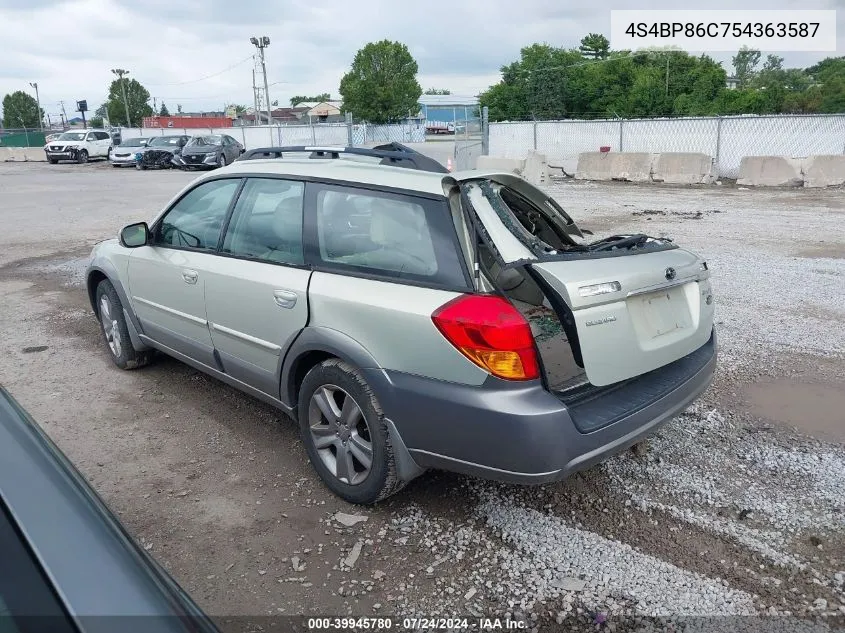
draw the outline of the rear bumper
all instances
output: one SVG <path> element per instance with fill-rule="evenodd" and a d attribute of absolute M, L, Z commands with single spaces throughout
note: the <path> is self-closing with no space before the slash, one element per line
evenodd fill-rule
<path fill-rule="evenodd" d="M 633 445 L 685 410 L 712 383 L 717 359 L 715 330 L 707 344 L 695 352 L 697 362 L 693 364 L 682 359 L 651 373 L 651 381 L 643 384 L 653 389 L 648 399 L 632 398 L 631 387 L 609 391 L 590 402 L 589 413 L 598 413 L 597 406 L 617 412 L 612 422 L 590 432 L 580 432 L 573 419 L 577 405 L 571 409 L 537 381 L 525 385 L 490 379 L 478 388 L 393 372 L 366 370 L 367 378 L 378 396 L 386 417 L 392 420 L 405 446 L 420 467 L 446 470 L 513 483 L 545 483 L 562 479 L 577 471 L 585 469 Z M 655 376 L 660 378 L 663 389 L 654 390 Z"/>

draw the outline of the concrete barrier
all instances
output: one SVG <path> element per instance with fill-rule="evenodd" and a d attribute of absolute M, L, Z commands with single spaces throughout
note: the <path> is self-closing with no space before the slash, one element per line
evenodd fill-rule
<path fill-rule="evenodd" d="M 546 155 L 531 151 L 526 159 L 522 172 L 522 176 L 529 182 L 535 185 L 543 185 L 547 183 L 549 179 L 548 168 L 548 164 Z"/>
<path fill-rule="evenodd" d="M 801 169 L 801 161 L 781 156 L 746 156 L 741 159 L 739 174 L 737 184 L 744 186 L 802 186 L 804 178 Z"/>
<path fill-rule="evenodd" d="M 476 165 L 476 169 L 481 170 L 498 170 L 522 175 L 525 168 L 526 159 L 512 159 L 483 155 L 478 157 Z"/>
<path fill-rule="evenodd" d="M 816 188 L 845 185 L 845 155 L 820 155 L 807 157 L 804 161 L 802 167 L 804 182 L 804 187 Z"/>
<path fill-rule="evenodd" d="M 588 152 L 580 154 L 576 171 L 576 179 L 595 180 L 605 181 L 610 180 L 619 180 L 635 182 L 650 182 L 655 155 L 650 153 L 600 152 Z"/>
<path fill-rule="evenodd" d="M 30 162 L 46 162 L 46 155 L 42 148 L 23 148 L 23 160 Z"/>
<path fill-rule="evenodd" d="M 661 153 L 656 158 L 653 164 L 652 180 L 656 182 L 662 182 L 670 184 L 710 184 L 715 181 L 713 159 L 705 154 L 701 153 Z"/>

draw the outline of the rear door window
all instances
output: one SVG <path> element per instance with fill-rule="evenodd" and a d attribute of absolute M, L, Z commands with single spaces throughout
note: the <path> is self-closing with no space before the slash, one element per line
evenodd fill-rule
<path fill-rule="evenodd" d="M 313 224 L 312 255 L 319 267 L 355 274 L 413 281 L 429 285 L 465 288 L 468 282 L 445 197 L 442 201 L 421 197 L 359 188 L 327 185 L 309 185 L 315 213 L 305 214 Z"/>

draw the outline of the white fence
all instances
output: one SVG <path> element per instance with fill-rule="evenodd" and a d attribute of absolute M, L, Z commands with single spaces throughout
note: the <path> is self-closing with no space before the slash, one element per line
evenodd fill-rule
<path fill-rule="evenodd" d="M 701 152 L 716 159 L 719 176 L 736 179 L 741 157 L 753 155 L 776 155 L 800 158 L 813 155 L 845 154 L 845 115 L 775 115 L 767 116 L 711 117 L 663 119 L 576 120 L 490 123 L 489 153 L 494 156 L 523 159 L 532 148 L 546 155 L 551 162 L 572 166 L 581 152 L 598 151 L 600 147 L 609 146 L 612 151 L 639 152 Z"/>
<path fill-rule="evenodd" d="M 343 123 L 329 123 L 305 125 L 250 126 L 222 128 L 121 128 L 121 138 L 144 137 L 171 135 L 228 134 L 243 144 L 246 149 L 274 146 L 316 145 L 321 146 L 346 146 L 350 144 L 357 145 L 392 142 L 411 143 L 425 141 L 425 121 L 408 123 L 402 123 L 387 125 L 370 125 L 365 123 L 350 125 Z"/>

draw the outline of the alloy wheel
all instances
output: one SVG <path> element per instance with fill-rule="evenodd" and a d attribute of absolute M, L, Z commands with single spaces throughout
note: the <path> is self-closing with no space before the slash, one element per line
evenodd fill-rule
<path fill-rule="evenodd" d="M 341 482 L 353 485 L 361 484 L 369 475 L 373 462 L 373 451 L 372 438 L 368 424 L 359 405 L 350 394 L 338 386 L 326 384 L 318 388 L 311 397 L 308 412 L 308 420 L 311 439 L 323 464 Z"/>
<path fill-rule="evenodd" d="M 100 318 L 106 339 L 110 349 L 115 358 L 120 357 L 122 350 L 122 343 L 120 331 L 117 320 L 113 316 L 113 309 L 110 301 L 107 296 L 103 296 L 100 301 Z"/>

